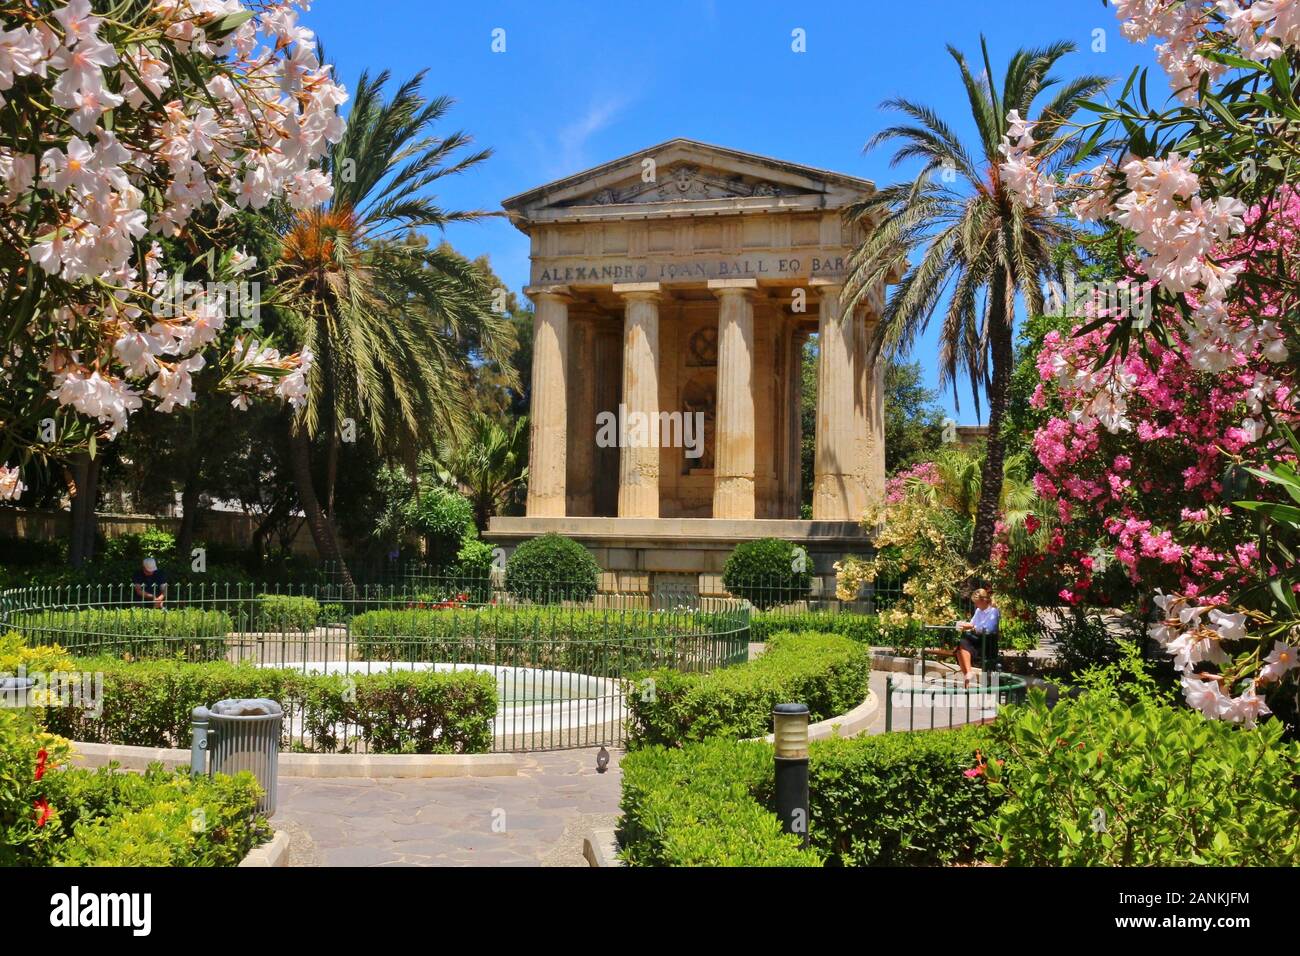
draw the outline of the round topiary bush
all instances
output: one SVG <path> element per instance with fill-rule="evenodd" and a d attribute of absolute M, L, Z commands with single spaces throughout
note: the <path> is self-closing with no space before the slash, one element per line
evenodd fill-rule
<path fill-rule="evenodd" d="M 436 567 L 451 570 L 465 539 L 476 535 L 472 504 L 462 495 L 446 488 L 434 487 L 423 492 L 408 508 L 407 518 L 412 529 L 425 538 L 428 562 Z"/>
<path fill-rule="evenodd" d="M 556 533 L 549 533 L 521 544 L 507 560 L 505 587 L 517 596 L 536 601 L 570 600 L 583 601 L 591 600 L 596 592 L 600 569 L 591 554 L 580 544 Z"/>
<path fill-rule="evenodd" d="M 789 542 L 772 537 L 739 543 L 724 564 L 723 583 L 727 591 L 734 596 L 749 600 L 754 607 L 762 609 L 807 598 L 811 592 L 808 555 L 804 549 Z"/>

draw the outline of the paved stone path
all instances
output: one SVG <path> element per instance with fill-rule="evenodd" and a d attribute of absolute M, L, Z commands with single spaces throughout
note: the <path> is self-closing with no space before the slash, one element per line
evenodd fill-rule
<path fill-rule="evenodd" d="M 596 749 L 525 755 L 526 764 L 516 777 L 369 780 L 281 778 L 275 826 L 290 834 L 290 865 L 362 866 L 385 865 L 473 866 L 584 866 L 582 836 L 589 827 L 611 827 L 617 818 L 620 793 L 619 753 L 613 750 L 606 774 L 596 772 Z"/>

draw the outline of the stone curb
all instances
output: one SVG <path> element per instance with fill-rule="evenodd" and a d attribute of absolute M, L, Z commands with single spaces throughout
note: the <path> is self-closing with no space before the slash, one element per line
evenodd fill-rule
<path fill-rule="evenodd" d="M 288 867 L 289 835 L 283 831 L 276 831 L 271 840 L 264 844 L 253 848 L 238 865 L 238 867 Z"/>
<path fill-rule="evenodd" d="M 618 848 L 615 829 L 595 829 L 590 831 L 584 836 L 583 847 L 583 854 L 591 868 L 608 867 L 622 867 L 626 865 L 618 856 Z"/>
<path fill-rule="evenodd" d="M 505 753 L 473 754 L 385 754 L 369 755 L 280 753 L 279 776 L 286 777 L 328 778 L 427 778 L 517 776 L 522 763 L 520 755 Z M 158 762 L 171 769 L 190 765 L 190 752 L 185 750 L 74 742 L 73 764 L 93 768 L 116 762 L 125 770 L 144 770 L 151 762 Z"/>

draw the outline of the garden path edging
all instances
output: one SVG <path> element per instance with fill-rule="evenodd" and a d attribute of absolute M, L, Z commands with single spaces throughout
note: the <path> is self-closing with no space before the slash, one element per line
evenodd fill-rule
<path fill-rule="evenodd" d="M 859 734 L 870 726 L 880 705 L 879 697 L 873 692 L 869 691 L 863 702 L 844 714 L 810 724 L 807 738 L 812 741 L 832 738 L 836 736 L 849 737 Z M 761 738 L 749 738 L 753 740 L 762 740 L 768 743 L 774 743 L 774 734 L 769 734 Z"/>
<path fill-rule="evenodd" d="M 330 778 L 427 778 L 517 776 L 521 763 L 519 755 L 510 753 L 460 754 L 325 754 L 281 753 L 279 757 L 279 775 L 285 777 Z M 125 770 L 144 770 L 150 763 L 159 762 L 169 769 L 189 766 L 191 754 L 188 750 L 77 742 L 73 741 L 72 765 L 97 768 L 116 761 Z"/>
<path fill-rule="evenodd" d="M 237 867 L 288 867 L 289 834 L 284 831 L 276 830 L 269 841 L 251 849 Z"/>
<path fill-rule="evenodd" d="M 616 832 L 613 828 L 592 829 L 584 835 L 583 846 L 583 855 L 591 868 L 626 866 L 619 857 Z"/>

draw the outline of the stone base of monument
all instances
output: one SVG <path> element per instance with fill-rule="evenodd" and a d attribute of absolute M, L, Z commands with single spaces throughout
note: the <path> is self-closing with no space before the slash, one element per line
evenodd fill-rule
<path fill-rule="evenodd" d="M 638 518 L 576 517 L 492 517 L 485 539 L 508 554 L 522 542 L 546 533 L 557 533 L 576 540 L 588 548 L 605 573 L 601 577 L 601 590 L 620 593 L 695 592 L 703 596 L 723 595 L 721 576 L 727 558 L 739 542 L 773 536 L 802 546 L 807 550 L 815 596 L 834 597 L 834 564 L 850 554 L 870 555 L 871 541 L 863 524 L 849 521 L 819 521 L 784 519 Z"/>

